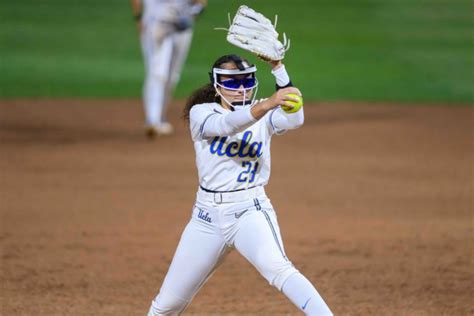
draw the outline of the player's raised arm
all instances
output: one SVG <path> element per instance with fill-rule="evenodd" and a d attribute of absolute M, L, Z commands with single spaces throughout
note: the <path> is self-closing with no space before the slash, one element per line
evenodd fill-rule
<path fill-rule="evenodd" d="M 289 102 L 298 102 L 297 96 L 301 96 L 301 92 L 295 87 L 289 87 L 285 88 L 282 88 L 276 91 L 270 98 L 266 99 L 252 107 L 251 112 L 253 116 L 257 119 L 261 118 L 270 111 L 277 108 L 281 105 L 287 106 L 293 109 L 293 105 Z M 294 94 L 293 96 L 290 94 Z"/>
<path fill-rule="evenodd" d="M 192 134 L 204 138 L 219 136 L 226 136 L 233 135 L 244 130 L 257 121 L 252 115 L 250 111 L 250 108 L 231 112 L 212 108 L 212 105 L 204 104 L 193 107 L 190 112 L 190 116 L 191 130 Z"/>
<path fill-rule="evenodd" d="M 272 133 L 280 134 L 286 130 L 297 128 L 303 124 L 304 120 L 304 114 L 301 109 L 302 101 L 302 96 L 300 90 L 290 90 L 293 85 L 282 62 L 286 53 L 290 47 L 290 41 L 283 32 L 283 41 L 278 40 L 279 34 L 275 29 L 277 20 L 273 23 L 263 15 L 245 6 L 241 6 L 235 16 L 227 31 L 227 41 L 234 45 L 252 53 L 272 66 L 272 73 L 276 79 L 276 86 L 277 92 L 269 98 L 253 106 L 252 111 L 252 115 L 257 119 L 261 118 L 271 111 L 267 121 L 267 125 Z"/>
<path fill-rule="evenodd" d="M 298 101 L 290 95 L 291 93 L 301 95 L 299 89 L 292 87 L 288 87 L 277 91 L 269 98 L 250 107 L 236 111 L 226 111 L 212 108 L 213 105 L 205 104 L 194 107 L 190 110 L 190 115 L 191 127 L 193 134 L 198 133 L 204 138 L 208 137 L 233 135 L 244 130 L 253 124 L 258 120 L 265 116 L 266 113 L 282 104 L 288 104 L 287 101 Z M 299 119 L 294 124 L 290 118 L 289 124 L 280 124 L 282 128 L 288 129 L 297 127 Z M 279 122 L 278 117 L 275 121 Z M 300 114 L 295 117 L 300 117 Z"/>
<path fill-rule="evenodd" d="M 272 97 L 281 107 L 275 106 L 270 109 L 272 110 L 260 111 L 264 115 L 270 111 L 270 113 L 267 117 L 267 124 L 272 133 L 281 134 L 287 130 L 299 128 L 304 122 L 304 113 L 300 104 L 302 104 L 302 94 L 298 89 L 294 87 L 290 79 L 285 66 L 281 60 L 275 61 L 265 60 L 272 68 L 272 74 L 274 75 L 276 82 L 276 93 L 270 98 L 262 102 L 264 107 L 266 102 L 271 101 Z M 253 108 L 256 113 L 258 110 L 258 104 Z M 294 108 L 296 102 L 297 108 Z"/>

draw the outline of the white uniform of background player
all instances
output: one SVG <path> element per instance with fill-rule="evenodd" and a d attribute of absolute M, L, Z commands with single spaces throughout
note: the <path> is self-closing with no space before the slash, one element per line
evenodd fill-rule
<path fill-rule="evenodd" d="M 220 58 L 215 64 L 211 76 L 214 84 L 201 88 L 202 94 L 215 98 L 216 89 L 219 95 L 216 100 L 201 104 L 188 104 L 191 135 L 194 143 L 200 185 L 190 221 L 184 231 L 170 267 L 159 293 L 152 303 L 148 316 L 165 315 L 179 315 L 225 257 L 229 250 L 234 248 L 248 260 L 272 286 L 283 292 L 299 309 L 308 315 L 332 315 L 331 311 L 313 286 L 293 265 L 285 253 L 276 214 L 264 189 L 270 177 L 270 146 L 272 134 L 281 134 L 290 129 L 295 129 L 303 124 L 304 114 L 302 109 L 294 114 L 288 114 L 276 105 L 288 100 L 287 93 L 300 93 L 296 88 L 283 88 L 271 97 L 253 106 L 241 104 L 252 103 L 255 97 L 254 89 L 258 83 L 254 77 L 256 68 L 236 55 L 228 55 Z M 282 63 L 276 63 L 273 71 L 279 88 L 292 85 Z M 237 102 L 239 96 L 248 102 Z"/>
<path fill-rule="evenodd" d="M 141 35 L 141 43 L 145 68 L 145 76 L 143 90 L 143 99 L 145 114 L 145 124 L 147 135 L 152 137 L 158 134 L 168 134 L 172 132 L 172 126 L 166 119 L 166 111 L 173 90 L 179 80 L 182 68 L 188 53 L 192 38 L 192 28 L 195 16 L 203 10 L 205 1 L 178 0 L 131 0 L 133 9 L 138 22 Z"/>

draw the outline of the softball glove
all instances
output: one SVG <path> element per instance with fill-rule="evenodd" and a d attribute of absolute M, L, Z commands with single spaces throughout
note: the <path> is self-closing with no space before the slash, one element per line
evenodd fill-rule
<path fill-rule="evenodd" d="M 267 61 L 277 61 L 283 59 L 286 51 L 290 49 L 290 41 L 283 32 L 283 43 L 278 40 L 279 35 L 276 30 L 277 16 L 275 16 L 275 22 L 272 24 L 270 20 L 260 13 L 244 5 L 241 5 L 231 23 L 229 14 L 229 28 L 217 28 L 215 29 L 227 31 L 227 41 L 232 44 L 250 52 Z"/>

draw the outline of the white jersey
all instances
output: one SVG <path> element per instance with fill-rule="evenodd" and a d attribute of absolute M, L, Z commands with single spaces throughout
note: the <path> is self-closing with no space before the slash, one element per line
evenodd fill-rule
<path fill-rule="evenodd" d="M 303 109 L 293 114 L 288 114 L 283 111 L 279 107 L 269 112 L 257 122 L 250 112 L 250 108 L 234 111 L 227 110 L 217 103 L 206 103 L 193 106 L 190 112 L 190 128 L 196 154 L 196 162 L 200 186 L 208 190 L 217 191 L 230 191 L 246 189 L 251 187 L 267 185 L 270 177 L 271 163 L 270 145 L 272 134 L 280 134 L 289 129 L 298 128 L 304 121 Z"/>
<path fill-rule="evenodd" d="M 187 14 L 191 15 L 190 9 L 191 7 L 191 1 L 187 0 L 143 0 L 143 5 L 144 9 L 143 14 L 143 20 L 145 24 L 152 21 L 171 22 L 175 21 L 179 16 Z"/>

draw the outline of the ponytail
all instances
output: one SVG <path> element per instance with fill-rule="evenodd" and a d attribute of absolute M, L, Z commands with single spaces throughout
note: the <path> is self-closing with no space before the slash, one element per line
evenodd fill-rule
<path fill-rule="evenodd" d="M 195 105 L 205 103 L 215 103 L 213 102 L 220 103 L 221 101 L 220 96 L 216 92 L 215 87 L 211 84 L 207 84 L 193 92 L 187 101 L 183 113 L 183 119 L 189 121 L 189 115 L 191 108 Z"/>

